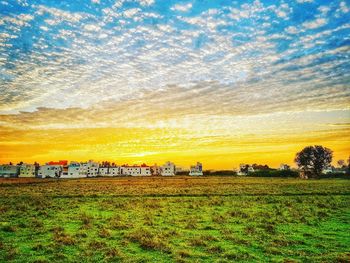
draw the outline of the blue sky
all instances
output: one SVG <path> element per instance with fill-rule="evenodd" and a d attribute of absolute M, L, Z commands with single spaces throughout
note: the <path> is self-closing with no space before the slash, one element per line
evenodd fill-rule
<path fill-rule="evenodd" d="M 24 129 L 34 128 L 38 129 L 96 127 L 174 127 L 186 129 L 198 125 L 216 135 L 228 134 L 229 129 L 242 133 L 254 124 L 261 125 L 260 133 L 278 133 L 279 127 L 273 120 L 289 122 L 288 131 L 295 133 L 311 129 L 328 130 L 330 123 L 346 125 L 350 122 L 349 104 L 350 98 L 350 2 L 345 0 L 333 1 L 301 0 L 285 1 L 163 1 L 152 0 L 32 1 L 27 0 L 7 1 L 2 0 L 0 5 L 0 125 L 3 130 L 21 124 Z M 228 123 L 236 123 L 243 119 L 243 125 L 228 128 Z M 310 118 L 318 125 L 311 127 Z"/>
<path fill-rule="evenodd" d="M 253 85 L 280 74 L 279 84 L 285 86 L 287 93 L 293 93 L 295 89 L 287 86 L 305 85 L 304 89 L 318 89 L 327 91 L 330 85 L 336 85 L 347 97 L 349 90 L 342 87 L 349 82 L 349 59 L 350 7 L 347 1 L 226 1 L 96 1 L 0 1 L 0 8 L 2 16 L 0 24 L 1 42 L 0 64 L 1 90 L 6 95 L 1 98 L 1 110 L 28 109 L 34 110 L 38 106 L 46 106 L 46 95 L 71 93 L 70 98 L 53 103 L 53 107 L 66 107 L 83 106 L 76 102 L 76 97 L 82 94 L 88 96 L 90 91 L 99 93 L 99 98 L 86 98 L 85 106 L 91 105 L 106 97 L 117 99 L 144 90 L 160 89 L 170 85 L 188 85 L 211 81 L 233 86 L 243 84 Z M 318 69 L 312 74 L 298 77 L 303 69 Z M 310 80 L 315 78 L 320 81 L 309 84 Z M 51 91 L 47 92 L 49 84 Z M 66 72 L 58 73 L 61 69 Z"/>

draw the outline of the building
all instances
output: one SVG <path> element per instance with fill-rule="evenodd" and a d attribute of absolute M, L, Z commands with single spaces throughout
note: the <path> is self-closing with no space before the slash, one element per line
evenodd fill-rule
<path fill-rule="evenodd" d="M 152 167 L 151 165 L 151 173 L 153 176 L 157 176 L 161 175 L 161 167 L 156 164 L 155 163 Z"/>
<path fill-rule="evenodd" d="M 165 163 L 161 168 L 161 175 L 164 176 L 174 176 L 176 171 L 176 169 L 175 164 L 169 161 Z"/>
<path fill-rule="evenodd" d="M 203 175 L 203 173 L 202 164 L 199 162 L 197 162 L 197 164 L 190 167 L 190 171 L 189 175 L 192 176 L 199 176 Z"/>
<path fill-rule="evenodd" d="M 243 176 L 253 172 L 255 171 L 253 167 L 254 166 L 252 166 L 248 164 L 240 164 L 240 166 L 238 170 L 237 171 L 237 175 Z"/>
<path fill-rule="evenodd" d="M 131 165 L 133 166 L 125 165 L 121 166 L 121 173 L 122 175 L 133 176 L 151 176 L 151 167 L 146 165 L 147 164 L 144 164 L 140 165 Z"/>
<path fill-rule="evenodd" d="M 83 173 L 85 173 L 87 177 L 95 177 L 99 175 L 99 165 L 98 163 L 91 160 L 90 160 L 87 162 L 81 163 L 82 174 Z"/>
<path fill-rule="evenodd" d="M 109 176 L 116 176 L 120 175 L 120 166 L 114 165 L 113 165 L 109 167 Z"/>
<path fill-rule="evenodd" d="M 48 162 L 47 165 L 57 165 L 61 166 L 62 170 L 61 175 L 61 177 L 67 177 L 68 175 L 68 161 L 66 160 L 59 160 L 58 162 L 52 161 Z"/>
<path fill-rule="evenodd" d="M 142 164 L 140 167 L 140 175 L 143 176 L 151 176 L 151 167 L 145 164 Z"/>
<path fill-rule="evenodd" d="M 19 173 L 18 177 L 36 177 L 36 168 L 34 164 L 21 164 L 19 168 Z"/>
<path fill-rule="evenodd" d="M 102 176 L 109 176 L 109 165 L 106 166 L 104 165 L 100 166 L 99 167 L 99 175 Z"/>
<path fill-rule="evenodd" d="M 83 178 L 87 177 L 87 175 L 82 166 L 81 163 L 72 161 L 68 166 L 68 170 L 67 175 L 62 175 L 62 178 Z"/>
<path fill-rule="evenodd" d="M 62 165 L 50 165 L 46 164 L 39 167 L 38 173 L 38 177 L 43 178 L 57 178 L 61 177 L 63 170 L 63 169 Z"/>
<path fill-rule="evenodd" d="M 120 166 L 118 166 L 114 164 L 110 165 L 109 164 L 105 165 L 99 166 L 99 175 L 102 176 L 116 176 L 120 175 Z"/>
<path fill-rule="evenodd" d="M 121 173 L 122 175 L 131 176 L 135 176 L 140 175 L 140 167 L 136 165 L 122 165 L 121 168 Z"/>
<path fill-rule="evenodd" d="M 19 166 L 10 164 L 2 164 L 4 165 L 0 165 L 0 177 L 5 177 L 7 178 L 12 177 L 18 177 L 19 171 Z"/>

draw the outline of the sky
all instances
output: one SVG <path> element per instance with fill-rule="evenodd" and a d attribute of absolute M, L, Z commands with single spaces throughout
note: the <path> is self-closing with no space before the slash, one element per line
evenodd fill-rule
<path fill-rule="evenodd" d="M 140 0 L 75 0 L 59 1 L 1 0 L 0 5 L 0 164 L 11 161 L 42 162 L 65 159 L 79 161 L 93 159 L 97 161 L 108 160 L 118 163 L 162 163 L 170 159 L 183 168 L 201 160 L 205 169 L 232 169 L 242 163 L 261 163 L 276 167 L 281 163 L 293 164 L 296 152 L 309 145 L 322 145 L 334 150 L 334 160 L 347 159 L 350 153 L 350 1 L 284 0 L 278 1 Z"/>

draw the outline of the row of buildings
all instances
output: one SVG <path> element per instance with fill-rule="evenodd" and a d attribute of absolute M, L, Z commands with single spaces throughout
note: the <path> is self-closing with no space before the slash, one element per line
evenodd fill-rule
<path fill-rule="evenodd" d="M 34 164 L 29 164 L 21 163 L 16 165 L 8 164 L 0 165 L 0 177 L 27 177 L 50 178 L 79 178 L 103 176 L 175 176 L 177 169 L 174 163 L 168 161 L 164 165 L 160 166 L 157 165 L 149 166 L 145 164 L 139 165 L 123 165 L 119 166 L 114 163 L 106 162 L 99 163 L 91 160 L 87 162 L 77 162 L 73 161 L 69 163 L 65 159 L 57 162 L 49 162 L 44 165 Z M 197 164 L 190 167 L 189 175 L 198 176 L 203 175 L 202 164 L 197 161 Z"/>

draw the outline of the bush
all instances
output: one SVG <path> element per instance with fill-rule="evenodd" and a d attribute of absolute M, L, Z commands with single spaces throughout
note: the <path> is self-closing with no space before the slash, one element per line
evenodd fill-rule
<path fill-rule="evenodd" d="M 278 170 L 270 169 L 268 170 L 260 170 L 253 172 L 250 173 L 246 176 L 257 177 L 292 177 L 296 178 L 299 177 L 299 173 L 297 171 L 293 170 Z"/>

